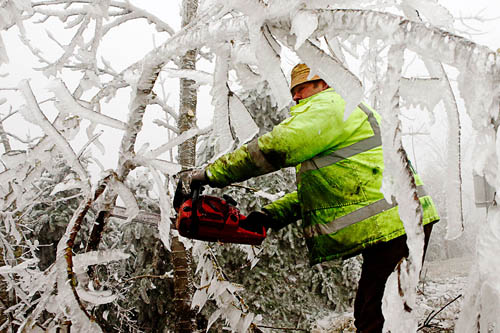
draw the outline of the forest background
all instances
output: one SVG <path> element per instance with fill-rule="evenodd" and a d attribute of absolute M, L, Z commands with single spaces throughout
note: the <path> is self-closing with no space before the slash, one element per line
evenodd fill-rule
<path fill-rule="evenodd" d="M 0 245 L 2 261 L 1 330 L 12 331 L 71 329 L 79 331 L 188 331 L 228 327 L 234 331 L 286 327 L 308 330 L 323 318 L 349 313 L 360 267 L 359 258 L 308 267 L 305 245 L 297 224 L 270 235 L 261 248 L 186 241 L 170 229 L 171 198 L 180 170 L 201 165 L 266 131 L 286 117 L 291 101 L 286 87 L 290 68 L 300 60 L 307 62 L 354 106 L 362 97 L 384 114 L 389 135 L 395 134 L 403 145 L 439 207 L 442 221 L 433 235 L 427 259 L 433 261 L 461 257 L 474 257 L 468 291 L 457 330 L 498 325 L 499 298 L 495 276 L 498 258 L 494 256 L 499 222 L 493 202 L 475 206 L 473 172 L 495 188 L 497 168 L 496 137 L 498 104 L 498 61 L 494 51 L 500 44 L 494 28 L 499 5 L 489 2 L 471 2 L 399 1 L 319 1 L 309 2 L 247 1 L 189 1 L 164 4 L 110 1 L 9 1 L 2 1 L 0 28 L 0 99 L 2 152 Z M 293 170 L 286 170 L 223 190 L 236 199 L 245 214 L 293 189 Z M 387 314 L 394 329 L 410 331 L 421 325 L 422 318 L 398 316 L 397 301 Z M 418 266 L 412 264 L 403 298 L 416 305 Z M 404 184 L 404 177 L 388 178 L 387 192 L 403 202 L 410 196 L 390 184 Z M 408 218 L 409 241 L 418 243 L 418 234 L 413 237 L 418 213 Z M 401 42 L 404 18 L 414 21 Z M 397 157 L 387 160 L 389 172 L 398 169 Z M 392 144 L 385 138 L 384 149 L 390 153 Z M 462 35 L 478 44 L 471 43 L 456 36 Z M 394 97 L 401 103 L 395 109 Z"/>

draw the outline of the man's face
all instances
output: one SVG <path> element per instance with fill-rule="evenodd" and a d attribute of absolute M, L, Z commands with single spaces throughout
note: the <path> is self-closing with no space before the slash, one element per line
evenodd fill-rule
<path fill-rule="evenodd" d="M 301 100 L 311 96 L 320 92 L 328 88 L 328 85 L 322 80 L 316 80 L 318 81 L 306 82 L 305 82 L 297 86 L 292 89 L 292 96 L 293 100 L 297 103 Z"/>

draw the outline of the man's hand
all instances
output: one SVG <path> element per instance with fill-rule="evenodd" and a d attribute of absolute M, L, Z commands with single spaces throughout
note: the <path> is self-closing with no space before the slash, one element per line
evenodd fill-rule
<path fill-rule="evenodd" d="M 269 215 L 264 212 L 260 211 L 254 211 L 249 214 L 245 219 L 240 222 L 240 226 L 245 229 L 254 232 L 262 233 L 262 226 L 267 230 L 272 224 L 272 219 Z"/>

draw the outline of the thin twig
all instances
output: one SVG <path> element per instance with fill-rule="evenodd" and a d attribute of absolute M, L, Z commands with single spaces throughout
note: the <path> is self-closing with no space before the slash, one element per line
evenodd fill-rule
<path fill-rule="evenodd" d="M 240 184 L 229 184 L 231 185 L 227 185 L 233 187 L 241 188 L 254 192 L 258 192 L 259 190 L 255 188 L 247 186 Z"/>
<path fill-rule="evenodd" d="M 289 330 L 309 332 L 308 331 L 307 329 L 294 328 L 288 327 L 277 327 L 261 325 L 257 325 L 257 327 L 262 328 L 276 329 L 281 330 Z"/>
<path fill-rule="evenodd" d="M 146 278 L 150 278 L 163 279 L 172 278 L 166 274 L 162 275 L 158 275 L 144 274 L 145 275 L 141 275 L 130 278 L 123 281 L 122 283 L 126 283 L 137 279 Z"/>
<path fill-rule="evenodd" d="M 459 299 L 461 296 L 462 298 L 462 294 L 460 294 L 452 300 L 450 301 L 442 307 L 436 312 L 432 311 L 431 312 L 424 321 L 423 325 L 418 328 L 417 331 L 427 327 L 430 327 L 430 322 L 442 311 L 448 306 L 452 303 Z"/>

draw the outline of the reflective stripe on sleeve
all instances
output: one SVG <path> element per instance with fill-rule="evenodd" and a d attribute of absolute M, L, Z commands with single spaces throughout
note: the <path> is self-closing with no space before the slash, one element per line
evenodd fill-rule
<path fill-rule="evenodd" d="M 252 159 L 256 165 L 262 172 L 266 173 L 271 172 L 276 170 L 276 168 L 271 165 L 266 158 L 260 149 L 258 145 L 258 138 L 257 138 L 248 143 L 247 148 L 248 151 Z"/>
<path fill-rule="evenodd" d="M 381 199 L 369 205 L 359 209 L 325 224 L 317 224 L 304 228 L 304 233 L 307 238 L 311 238 L 317 236 L 331 234 L 349 226 L 362 221 L 397 206 L 396 202 L 393 197 L 392 204 L 388 203 L 385 199 Z M 423 186 L 419 185 L 417 188 L 417 194 L 419 198 L 427 195 Z"/>
<path fill-rule="evenodd" d="M 360 153 L 364 152 L 382 145 L 379 125 L 372 111 L 363 104 L 359 104 L 358 107 L 367 115 L 368 119 L 367 119 L 374 133 L 374 135 L 368 138 L 362 140 L 351 145 L 337 150 L 327 155 L 314 157 L 310 160 L 304 161 L 301 165 L 299 173 L 322 168 L 331 165 Z"/>

